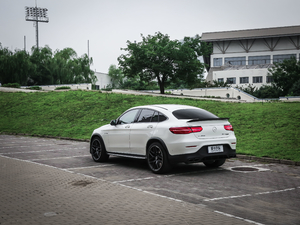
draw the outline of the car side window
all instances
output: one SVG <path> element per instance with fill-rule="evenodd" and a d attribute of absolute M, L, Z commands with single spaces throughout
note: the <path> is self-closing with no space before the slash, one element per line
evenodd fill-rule
<path fill-rule="evenodd" d="M 147 109 L 143 109 L 143 110 L 140 115 L 138 121 L 139 122 L 160 122 L 164 121 L 168 119 L 165 115 L 159 112 Z"/>
<path fill-rule="evenodd" d="M 137 122 L 151 122 L 152 116 L 153 118 L 154 111 L 149 109 L 143 109 L 140 114 L 138 119 Z"/>
<path fill-rule="evenodd" d="M 118 120 L 118 124 L 125 124 L 132 123 L 134 122 L 138 112 L 139 112 L 139 109 L 133 109 L 135 110 L 131 110 L 122 115 Z"/>

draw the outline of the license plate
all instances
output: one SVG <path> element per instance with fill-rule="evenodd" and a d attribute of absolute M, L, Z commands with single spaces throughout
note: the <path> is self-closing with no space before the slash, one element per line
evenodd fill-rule
<path fill-rule="evenodd" d="M 216 153 L 223 152 L 223 145 L 219 145 L 215 146 L 208 146 L 208 153 Z"/>

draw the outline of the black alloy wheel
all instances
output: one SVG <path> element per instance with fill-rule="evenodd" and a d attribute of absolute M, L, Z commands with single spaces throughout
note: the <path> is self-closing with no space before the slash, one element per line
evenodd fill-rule
<path fill-rule="evenodd" d="M 106 150 L 104 146 L 103 141 L 98 137 L 94 137 L 96 138 L 93 138 L 90 146 L 90 150 L 93 160 L 97 162 L 104 162 L 108 160 L 109 156 L 108 154 L 107 156 Z"/>
<path fill-rule="evenodd" d="M 152 172 L 160 174 L 160 173 L 164 173 L 170 170 L 170 164 L 169 164 L 167 156 L 166 151 L 163 146 L 159 143 L 158 142 L 154 142 L 148 147 L 147 152 L 147 161 L 148 165 Z"/>

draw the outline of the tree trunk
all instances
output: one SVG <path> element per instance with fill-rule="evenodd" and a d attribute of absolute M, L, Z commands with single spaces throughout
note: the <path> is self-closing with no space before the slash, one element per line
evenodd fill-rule
<path fill-rule="evenodd" d="M 160 89 L 160 94 L 164 94 L 164 78 L 162 77 L 161 79 L 159 75 L 160 74 L 156 75 Z"/>

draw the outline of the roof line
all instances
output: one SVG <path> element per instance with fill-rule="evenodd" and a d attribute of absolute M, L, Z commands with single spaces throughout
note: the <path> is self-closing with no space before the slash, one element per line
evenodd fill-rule
<path fill-rule="evenodd" d="M 252 29 L 240 30 L 227 31 L 209 32 L 204 32 L 202 35 L 202 41 L 213 41 L 228 40 L 249 39 L 273 37 L 293 36 L 300 35 L 300 27 L 299 25 L 297 26 L 275 27 L 267 28 Z"/>

